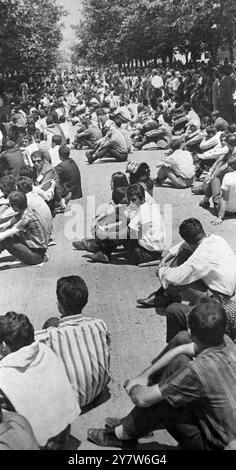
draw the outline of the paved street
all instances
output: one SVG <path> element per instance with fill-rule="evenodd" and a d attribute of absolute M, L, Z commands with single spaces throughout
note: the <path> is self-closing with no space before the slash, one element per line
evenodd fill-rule
<path fill-rule="evenodd" d="M 72 274 L 78 274 L 84 278 L 89 288 L 89 301 L 84 313 L 90 316 L 104 319 L 110 329 L 112 342 L 111 359 L 112 379 L 110 385 L 110 393 L 104 402 L 80 417 L 72 427 L 72 434 L 79 442 L 71 443 L 82 449 L 96 449 L 95 445 L 86 440 L 86 430 L 90 427 L 102 427 L 106 416 L 122 416 L 131 409 L 131 403 L 123 388 L 124 380 L 133 376 L 149 364 L 150 360 L 158 354 L 165 344 L 165 317 L 158 316 L 154 309 L 146 310 L 136 307 L 136 298 L 144 296 L 158 287 L 158 281 L 155 275 L 155 267 L 142 268 L 124 265 L 117 262 L 109 265 L 95 264 L 86 258 L 84 253 L 73 250 L 71 242 L 66 235 L 70 228 L 72 219 L 79 209 L 78 204 L 84 209 L 86 223 L 87 205 L 87 196 L 95 196 L 96 206 L 111 200 L 110 178 L 113 171 L 124 171 L 126 165 L 121 163 L 102 161 L 90 166 L 86 164 L 85 151 L 72 151 L 73 157 L 80 167 L 84 197 L 82 201 L 70 203 L 66 213 L 57 215 L 54 224 L 54 238 L 57 244 L 48 249 L 49 261 L 43 266 L 28 267 L 10 263 L 8 254 L 3 252 L 0 259 L 0 270 L 1 290 L 0 313 L 3 314 L 10 310 L 27 314 L 37 330 L 48 317 L 57 315 L 56 296 L 55 291 L 57 278 Z M 179 240 L 178 226 L 184 218 L 194 216 L 201 220 L 206 230 L 223 235 L 236 252 L 235 234 L 236 220 L 226 220 L 220 227 L 211 226 L 212 215 L 197 206 L 201 196 L 193 196 L 190 189 L 182 190 L 167 188 L 154 188 L 154 199 L 160 203 L 162 212 L 165 204 L 172 204 L 173 244 Z M 166 449 L 177 444 L 165 431 L 156 431 L 153 436 L 141 441 L 140 448 L 147 449 Z M 155 167 L 161 156 L 161 152 L 155 151 L 133 152 L 129 158 L 148 162 L 152 169 L 152 176 L 155 177 Z M 81 218 L 80 225 L 80 229 L 84 226 Z"/>

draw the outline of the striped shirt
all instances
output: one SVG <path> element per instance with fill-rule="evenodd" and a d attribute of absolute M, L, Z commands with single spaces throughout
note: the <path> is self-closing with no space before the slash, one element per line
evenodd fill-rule
<path fill-rule="evenodd" d="M 195 406 L 195 415 L 207 449 L 215 449 L 224 448 L 236 435 L 236 390 L 235 386 L 236 380 L 236 345 L 225 335 L 223 344 L 218 347 L 211 347 L 201 352 L 194 361 L 190 361 L 187 366 L 164 381 L 159 385 L 162 396 L 169 404 L 175 407 L 184 406 L 194 402 Z"/>
<path fill-rule="evenodd" d="M 104 322 L 99 319 L 88 318 L 82 315 L 73 315 L 61 319 L 58 327 L 49 327 L 48 329 L 35 332 L 35 340 L 42 342 L 50 347 L 62 361 L 71 384 L 78 397 L 78 400 L 81 408 L 91 403 L 104 389 L 110 379 L 110 335 Z"/>

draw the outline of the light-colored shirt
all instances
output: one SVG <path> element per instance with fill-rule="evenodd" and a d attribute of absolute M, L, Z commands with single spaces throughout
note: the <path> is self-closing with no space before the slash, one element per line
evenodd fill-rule
<path fill-rule="evenodd" d="M 110 336 L 106 325 L 103 320 L 92 318 L 88 318 L 82 315 L 73 315 L 61 319 L 58 327 L 49 327 L 48 329 L 35 332 L 35 339 L 51 347 L 57 356 L 63 363 L 67 376 L 77 397 L 79 403 L 81 407 L 90 404 L 100 394 L 110 380 L 110 351 L 109 347 L 110 341 Z"/>
<path fill-rule="evenodd" d="M 223 179 L 221 188 L 225 191 L 229 192 L 229 196 L 226 207 L 226 211 L 228 212 L 232 212 L 232 213 L 236 212 L 236 171 L 234 171 L 226 174 Z"/>
<path fill-rule="evenodd" d="M 44 345 L 38 342 L 33 343 L 7 355 L 0 360 L 0 388 L 9 400 L 16 411 L 27 419 L 31 426 L 37 441 L 40 446 L 44 446 L 50 438 L 57 436 L 60 433 L 79 416 L 80 410 L 76 397 L 67 378 L 61 363 L 51 349 Z"/>
<path fill-rule="evenodd" d="M 191 179 L 194 175 L 195 170 L 194 168 L 192 156 L 190 152 L 185 150 L 184 150 L 179 149 L 175 151 L 169 156 L 164 158 L 163 163 L 163 165 L 170 168 L 174 171 L 176 175 L 186 179 Z"/>
<path fill-rule="evenodd" d="M 236 288 L 236 257 L 229 245 L 222 237 L 212 234 L 202 240 L 200 244 L 186 262 L 175 268 L 167 267 L 160 268 L 159 275 L 162 285 L 165 289 L 170 285 L 187 285 L 201 279 L 206 285 L 210 289 L 226 295 L 230 297 L 234 295 Z M 169 250 L 174 256 L 187 244 L 182 242 Z"/>
<path fill-rule="evenodd" d="M 148 251 L 159 251 L 163 250 L 165 237 L 164 236 L 164 222 L 161 214 L 159 208 L 158 204 L 155 203 L 151 204 L 150 201 L 152 198 L 150 197 L 148 202 L 146 202 L 139 206 L 136 213 L 129 223 L 129 228 L 136 233 L 138 239 L 138 243 Z M 132 238 L 132 231 L 131 236 Z"/>
<path fill-rule="evenodd" d="M 53 167 L 56 167 L 59 163 L 60 165 L 61 161 L 59 155 L 59 150 L 60 146 L 58 145 L 48 151 L 51 159 L 51 163 Z"/>

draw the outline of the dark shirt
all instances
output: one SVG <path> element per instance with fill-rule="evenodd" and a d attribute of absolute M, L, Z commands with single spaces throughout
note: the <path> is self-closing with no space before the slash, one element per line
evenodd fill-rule
<path fill-rule="evenodd" d="M 225 335 L 223 345 L 215 347 L 210 347 L 204 350 L 198 355 L 194 361 L 190 361 L 183 369 L 177 372 L 160 384 L 160 390 L 163 397 L 172 407 L 188 406 L 188 404 L 195 403 L 196 417 L 207 449 L 224 448 L 236 435 L 236 395 L 235 391 L 236 375 L 236 345 Z"/>
<path fill-rule="evenodd" d="M 80 171 L 77 165 L 73 159 L 69 157 L 69 159 L 63 161 L 58 165 L 56 167 L 56 171 L 59 178 L 59 185 L 72 192 L 72 199 L 82 198 L 81 178 Z"/>
<path fill-rule="evenodd" d="M 5 167 L 9 171 L 13 172 L 14 176 L 19 176 L 19 171 L 21 167 L 25 165 L 24 162 L 23 156 L 21 151 L 19 148 L 15 147 L 16 148 L 9 149 L 4 152 L 1 156 L 1 166 Z"/>

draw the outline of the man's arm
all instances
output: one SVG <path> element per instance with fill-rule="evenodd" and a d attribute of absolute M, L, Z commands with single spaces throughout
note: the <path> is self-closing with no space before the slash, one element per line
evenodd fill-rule
<path fill-rule="evenodd" d="M 227 205 L 227 203 L 229 199 L 229 191 L 224 190 L 223 189 L 222 194 L 220 201 L 218 214 L 217 218 L 213 221 L 212 220 L 212 224 L 217 225 L 221 224 L 223 221 L 224 216 L 226 211 Z"/>
<path fill-rule="evenodd" d="M 19 235 L 20 231 L 16 226 L 11 227 L 13 228 L 8 229 L 1 233 L 0 234 L 0 242 L 10 237 L 14 236 Z"/>
<path fill-rule="evenodd" d="M 132 387 L 128 394 L 135 405 L 139 407 L 149 407 L 154 404 L 159 402 L 164 399 L 163 398 L 160 391 L 159 387 L 157 384 L 150 387 L 140 386 L 142 385 L 136 385 Z"/>
<path fill-rule="evenodd" d="M 148 386 L 149 381 L 152 376 L 158 372 L 166 367 L 174 358 L 180 354 L 185 354 L 193 358 L 196 354 L 196 347 L 195 343 L 188 343 L 176 347 L 166 352 L 161 358 L 156 361 L 149 367 L 143 371 L 140 375 L 133 379 L 126 381 L 124 385 L 126 389 L 127 393 L 136 385 L 144 386 Z"/>

